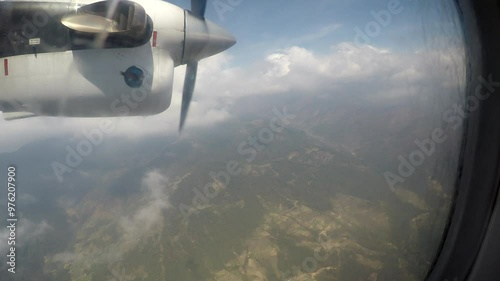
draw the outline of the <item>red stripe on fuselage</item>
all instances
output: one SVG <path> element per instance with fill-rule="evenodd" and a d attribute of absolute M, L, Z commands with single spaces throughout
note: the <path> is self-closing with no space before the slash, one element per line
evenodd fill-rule
<path fill-rule="evenodd" d="M 8 59 L 4 59 L 4 75 L 7 76 L 8 76 L 8 70 L 9 72 L 8 65 Z"/>
<path fill-rule="evenodd" d="M 153 47 L 156 47 L 157 45 L 157 31 L 154 31 L 153 34 Z"/>

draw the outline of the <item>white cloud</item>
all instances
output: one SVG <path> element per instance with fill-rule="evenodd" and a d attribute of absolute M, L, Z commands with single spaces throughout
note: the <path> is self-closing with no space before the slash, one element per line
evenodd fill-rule
<path fill-rule="evenodd" d="M 237 99 L 247 96 L 279 94 L 291 91 L 302 92 L 307 95 L 322 94 L 354 93 L 368 95 L 371 100 L 380 100 L 431 91 L 437 87 L 457 88 L 457 84 L 464 83 L 463 50 L 449 46 L 447 51 L 426 50 L 415 53 L 400 53 L 367 45 L 357 47 L 353 43 L 345 42 L 332 47 L 331 52 L 326 54 L 318 54 L 298 46 L 276 51 L 250 66 L 244 68 L 231 65 L 232 57 L 224 53 L 205 60 L 200 63 L 197 87 L 186 126 L 186 131 L 193 130 L 200 126 L 207 127 L 223 121 L 231 117 L 229 113 L 232 105 Z M 0 121 L 0 126 L 3 132 L 8 132 L 10 138 L 1 138 L 0 147 L 3 151 L 12 151 L 24 144 L 39 139 L 69 133 L 73 133 L 77 139 L 81 137 L 82 128 L 90 129 L 97 128 L 101 119 L 43 118 L 35 118 L 8 122 Z M 173 98 L 170 108 L 157 116 L 117 118 L 110 119 L 118 126 L 113 134 L 129 138 L 138 138 L 150 135 L 177 134 L 185 67 L 179 67 L 175 69 Z"/>
<path fill-rule="evenodd" d="M 319 40 L 320 39 L 329 36 L 334 32 L 338 30 L 343 25 L 335 23 L 333 23 L 324 26 L 320 28 L 309 34 L 296 38 L 292 41 L 295 45 L 299 45 L 303 43 Z"/>
<path fill-rule="evenodd" d="M 110 265 L 122 259 L 126 251 L 143 239 L 145 235 L 158 232 L 150 231 L 156 226 L 160 225 L 164 219 L 163 212 L 171 207 L 169 199 L 169 180 L 158 171 L 154 170 L 145 174 L 142 179 L 141 186 L 142 192 L 139 206 L 135 206 L 136 210 L 131 214 L 127 216 L 118 216 L 114 218 L 112 223 L 116 224 L 119 235 L 113 238 L 113 242 L 108 243 L 103 247 L 93 247 L 89 250 L 86 249 L 81 252 L 76 252 L 66 251 L 55 254 L 49 257 L 50 262 L 54 264 L 61 263 L 72 263 L 77 265 L 88 266 L 95 264 L 105 264 Z M 61 205 L 72 206 L 71 202 L 67 203 Z"/>
<path fill-rule="evenodd" d="M 38 223 L 33 222 L 27 219 L 21 219 L 16 222 L 16 248 L 20 248 L 24 245 L 40 238 L 47 233 L 52 229 L 50 225 L 44 220 Z M 7 253 L 8 245 L 9 230 L 5 226 L 0 232 L 0 253 Z"/>
<path fill-rule="evenodd" d="M 167 189 L 168 183 L 168 179 L 162 175 L 159 171 L 151 171 L 143 178 L 142 183 L 143 187 L 146 191 L 143 201 L 143 207 L 139 208 L 132 216 L 122 217 L 120 220 L 120 225 L 123 230 L 123 238 L 128 241 L 140 238 L 143 233 L 148 233 L 155 224 L 162 220 L 162 211 L 171 207 L 171 203 L 169 201 Z"/>
<path fill-rule="evenodd" d="M 289 57 L 284 54 L 276 53 L 278 54 L 273 54 L 268 56 L 265 60 L 273 66 L 270 70 L 267 71 L 266 76 L 271 78 L 276 77 L 282 77 L 287 75 L 290 71 L 290 67 L 291 61 L 290 63 Z"/>

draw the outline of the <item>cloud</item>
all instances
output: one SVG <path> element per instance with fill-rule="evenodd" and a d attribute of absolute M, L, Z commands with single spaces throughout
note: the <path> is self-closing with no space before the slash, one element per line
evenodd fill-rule
<path fill-rule="evenodd" d="M 38 223 L 33 222 L 27 219 L 19 219 L 16 223 L 16 248 L 19 249 L 25 245 L 42 238 L 46 234 L 53 228 L 44 220 Z M 0 232 L 0 253 L 7 253 L 7 249 L 11 246 L 8 245 L 9 230 L 4 227 Z"/>
<path fill-rule="evenodd" d="M 66 251 L 58 253 L 48 257 L 52 265 L 72 263 L 75 266 L 80 266 L 88 267 L 94 264 L 107 264 L 108 266 L 122 259 L 124 254 L 147 234 L 158 233 L 151 230 L 164 220 L 163 212 L 172 206 L 169 200 L 168 179 L 155 169 L 145 174 L 141 182 L 143 194 L 141 194 L 140 205 L 131 215 L 125 216 L 117 216 L 112 222 L 117 228 L 119 235 L 113 238 L 113 242 L 108 243 L 103 247 L 92 247 L 89 249 L 85 248 L 82 252 L 76 252 Z"/>
<path fill-rule="evenodd" d="M 316 30 L 313 32 L 309 34 L 299 37 L 298 37 L 293 40 L 292 41 L 294 45 L 299 45 L 304 43 L 318 40 L 331 35 L 331 34 L 339 29 L 343 25 L 335 23 L 333 23 L 324 26 L 318 30 Z"/>
<path fill-rule="evenodd" d="M 290 60 L 288 56 L 284 54 L 276 53 L 278 54 L 274 54 L 270 55 L 266 58 L 266 62 L 267 62 L 273 66 L 270 70 L 267 71 L 266 76 L 267 77 L 282 77 L 288 75 L 290 71 L 290 64 L 291 64 Z"/>
<path fill-rule="evenodd" d="M 157 170 L 149 172 L 143 179 L 141 184 L 146 191 L 143 200 L 143 207 L 139 208 L 133 215 L 120 218 L 120 225 L 123 231 L 123 239 L 128 241 L 139 238 L 144 234 L 149 232 L 154 225 L 158 224 L 158 222 L 162 220 L 163 214 L 162 216 L 163 211 L 171 207 L 171 204 L 168 197 L 167 187 L 168 185 L 168 179 L 161 174 Z"/>
<path fill-rule="evenodd" d="M 463 87 L 464 65 L 463 49 L 448 45 L 445 51 L 438 49 L 415 52 L 399 52 L 367 45 L 357 46 L 349 41 L 332 46 L 330 53 L 320 54 L 299 46 L 274 51 L 248 67 L 232 65 L 232 56 L 225 53 L 203 60 L 200 64 L 197 86 L 187 123 L 186 131 L 194 130 L 198 127 L 208 127 L 229 119 L 232 106 L 238 99 L 249 96 L 285 94 L 291 91 L 300 92 L 309 95 L 349 93 L 365 96 L 374 101 L 382 102 L 386 99 L 391 99 L 433 91 L 437 89 Z M 8 122 L 0 121 L 3 132 L 8 132 L 10 137 L 0 139 L 0 148 L 4 151 L 14 151 L 24 144 L 39 139 L 70 134 L 76 139 L 82 138 L 82 130 L 97 128 L 101 118 L 78 119 L 68 118 L 35 118 Z M 185 67 L 181 66 L 175 69 L 172 103 L 169 109 L 157 116 L 114 118 L 110 119 L 117 126 L 113 136 L 120 136 L 124 139 L 133 139 L 156 135 L 177 134 Z M 324 32 L 335 30 L 334 26 L 326 27 Z"/>

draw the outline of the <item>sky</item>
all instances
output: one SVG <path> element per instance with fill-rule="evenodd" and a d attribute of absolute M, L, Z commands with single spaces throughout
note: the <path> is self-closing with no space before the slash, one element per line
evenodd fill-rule
<path fill-rule="evenodd" d="M 231 108 L 235 101 L 248 96 L 285 94 L 290 91 L 318 92 L 322 91 L 357 92 L 365 88 L 373 91 L 371 99 L 380 101 L 425 90 L 431 83 L 442 83 L 463 73 L 463 47 L 456 13 L 450 1 L 440 1 L 437 5 L 434 1 L 396 0 L 356 1 L 338 0 L 307 1 L 303 0 L 256 1 L 244 0 L 208 0 L 207 18 L 224 27 L 234 34 L 238 42 L 232 49 L 201 62 L 196 89 L 185 131 L 181 137 L 187 137 L 198 127 L 212 126 L 231 118 Z M 102 119 L 62 118 L 42 117 L 15 121 L 0 121 L 1 130 L 9 133 L 11 137 L 0 139 L 0 152 L 13 152 L 29 142 L 60 136 L 74 142 L 82 138 L 83 132 L 97 128 Z M 185 66 L 175 68 L 174 89 L 171 107 L 159 115 L 144 117 L 116 118 L 111 119 L 116 128 L 112 135 L 121 135 L 129 139 L 137 139 L 155 135 L 178 135 L 177 131 Z M 172 0 L 174 4 L 188 8 L 188 1 Z M 364 40 L 359 35 L 358 29 L 365 34 Z M 435 61 L 442 62 L 436 66 Z"/>
<path fill-rule="evenodd" d="M 396 1 L 382 0 L 365 1 L 361 0 L 320 0 L 316 1 L 296 0 L 259 1 L 241 0 L 208 1 L 207 18 L 225 27 L 236 35 L 239 43 L 228 52 L 238 54 L 238 61 L 244 63 L 253 61 L 262 55 L 277 49 L 299 46 L 311 49 L 324 54 L 329 52 L 332 46 L 345 42 L 353 42 L 357 34 L 356 28 L 364 31 L 371 21 L 377 21 L 376 15 L 380 15 L 382 25 L 375 36 L 370 36 L 368 44 L 383 48 L 409 51 L 413 51 L 425 48 L 425 41 L 424 36 L 437 25 L 449 24 L 449 19 L 442 16 L 450 12 L 452 5 L 451 1 L 443 1 L 437 5 L 431 1 L 401 0 Z M 384 11 L 390 11 L 391 4 L 395 13 L 390 12 L 390 19 L 383 17 Z M 178 0 L 171 3 L 186 7 L 186 1 Z"/>
<path fill-rule="evenodd" d="M 397 71 L 405 80 L 422 79 L 429 73 L 419 68 L 427 67 L 421 63 L 431 62 L 434 54 L 446 61 L 455 60 L 461 46 L 460 32 L 456 27 L 458 23 L 451 1 L 434 4 L 435 1 L 395 0 L 360 1 L 332 0 L 308 1 L 300 0 L 259 1 L 241 0 L 208 1 L 207 18 L 231 31 L 239 42 L 228 51 L 201 62 L 198 83 L 186 132 L 197 126 L 214 124 L 229 117 L 227 109 L 232 99 L 248 95 L 282 92 L 291 87 L 287 82 L 299 81 L 297 87 L 304 87 L 304 77 L 308 80 L 330 84 L 331 79 L 360 79 L 365 75 L 387 74 L 396 75 Z M 42 117 L 11 122 L 0 121 L 0 126 L 16 137 L 0 140 L 0 151 L 13 151 L 28 142 L 51 135 L 65 134 L 69 131 L 76 134 L 75 129 L 82 125 L 93 127 L 99 120 Z M 160 115 L 144 118 L 121 118 L 118 130 L 124 130 L 129 137 L 133 137 L 135 130 L 139 135 L 151 133 L 173 133 L 180 105 L 180 96 L 185 70 L 182 66 L 175 69 L 173 101 L 169 109 Z M 382 19 L 368 40 L 360 39 L 356 42 L 357 28 L 366 34 L 367 27 L 376 22 L 376 13 Z M 172 0 L 174 4 L 188 8 L 188 1 Z M 155 123 L 144 130 L 143 122 Z M 422 62 L 420 52 L 429 52 Z M 382 89 L 391 84 L 383 82 Z M 298 75 L 300 79 L 288 79 Z M 196 116 L 204 116 L 199 121 Z M 433 28 L 438 23 L 440 28 Z"/>
<path fill-rule="evenodd" d="M 181 105 L 181 95 L 185 71 L 183 66 L 175 69 L 172 103 L 169 109 L 159 115 L 144 117 L 108 118 L 115 128 L 111 134 L 105 135 L 102 147 L 94 149 L 96 154 L 101 153 L 105 147 L 109 154 L 124 152 L 112 150 L 117 137 L 122 141 L 140 145 L 142 141 L 155 137 L 191 138 L 197 130 L 221 126 L 225 121 L 239 117 L 235 104 L 247 97 L 259 97 L 276 100 L 292 92 L 299 92 L 305 95 L 340 94 L 357 95 L 374 104 L 390 103 L 409 96 L 420 96 L 440 86 L 454 91 L 463 88 L 465 70 L 463 49 L 458 20 L 451 1 L 381 0 L 277 0 L 273 1 L 251 0 L 209 0 L 207 18 L 231 31 L 239 42 L 228 51 L 202 61 L 200 65 L 196 91 L 184 131 L 181 136 L 177 132 Z M 41 117 L 6 122 L 0 118 L 0 129 L 4 137 L 0 138 L 0 153 L 14 152 L 31 143 L 57 138 L 62 140 L 61 150 L 68 146 L 74 147 L 85 138 L 87 133 L 98 128 L 103 118 L 64 118 Z M 161 175 L 153 172 L 145 175 L 145 196 L 153 200 L 153 204 L 124 221 L 122 226 L 130 232 L 134 232 L 134 221 L 142 220 L 145 214 L 161 215 L 158 211 L 168 207 L 169 203 L 157 188 L 163 179 Z M 45 221 L 27 224 L 21 231 L 35 235 L 51 229 Z M 360 43 L 358 30 L 365 34 L 375 25 L 376 29 Z M 188 8 L 188 0 L 171 0 L 175 4 Z M 391 15 L 385 21 L 377 22 L 376 15 Z M 72 185 L 67 181 L 60 186 L 67 187 Z M 53 159 L 61 163 L 65 159 Z"/>

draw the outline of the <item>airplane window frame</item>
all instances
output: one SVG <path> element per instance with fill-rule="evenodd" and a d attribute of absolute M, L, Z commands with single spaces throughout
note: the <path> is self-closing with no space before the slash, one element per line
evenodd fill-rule
<path fill-rule="evenodd" d="M 500 155 L 500 123 L 500 92 L 493 93 L 487 99 L 480 101 L 477 110 L 471 111 L 467 119 L 464 123 L 465 132 L 461 154 L 461 164 L 458 175 L 454 206 L 451 214 L 449 227 L 440 252 L 433 266 L 427 277 L 427 281 L 497 280 L 500 275 L 500 268 L 498 264 L 500 257 L 500 244 L 496 241 L 500 235 L 500 207 L 499 203 Z M 462 26 L 464 32 L 467 61 L 467 76 L 466 97 L 471 97 L 476 91 L 479 77 L 483 77 L 487 80 L 500 81 L 500 53 L 496 50 L 500 50 L 500 6 L 498 0 L 475 1 L 471 0 L 455 0 L 461 15 Z"/>
<path fill-rule="evenodd" d="M 500 173 L 500 121 L 500 95 L 497 91 L 485 100 L 479 102 L 478 109 L 471 112 L 465 122 L 463 144 L 460 153 L 460 164 L 456 185 L 454 206 L 450 215 L 450 222 L 439 253 L 426 279 L 430 281 L 489 280 L 498 280 L 500 275 L 500 267 L 498 263 L 500 255 L 500 243 L 496 242 L 500 234 L 500 195 L 499 191 Z M 466 0 L 456 0 L 464 30 L 467 59 L 467 84 L 466 93 L 467 97 L 474 95 L 478 82 L 478 77 L 483 77 L 487 80 L 500 81 L 500 38 L 500 0 L 486 0 L 482 1 Z"/>

